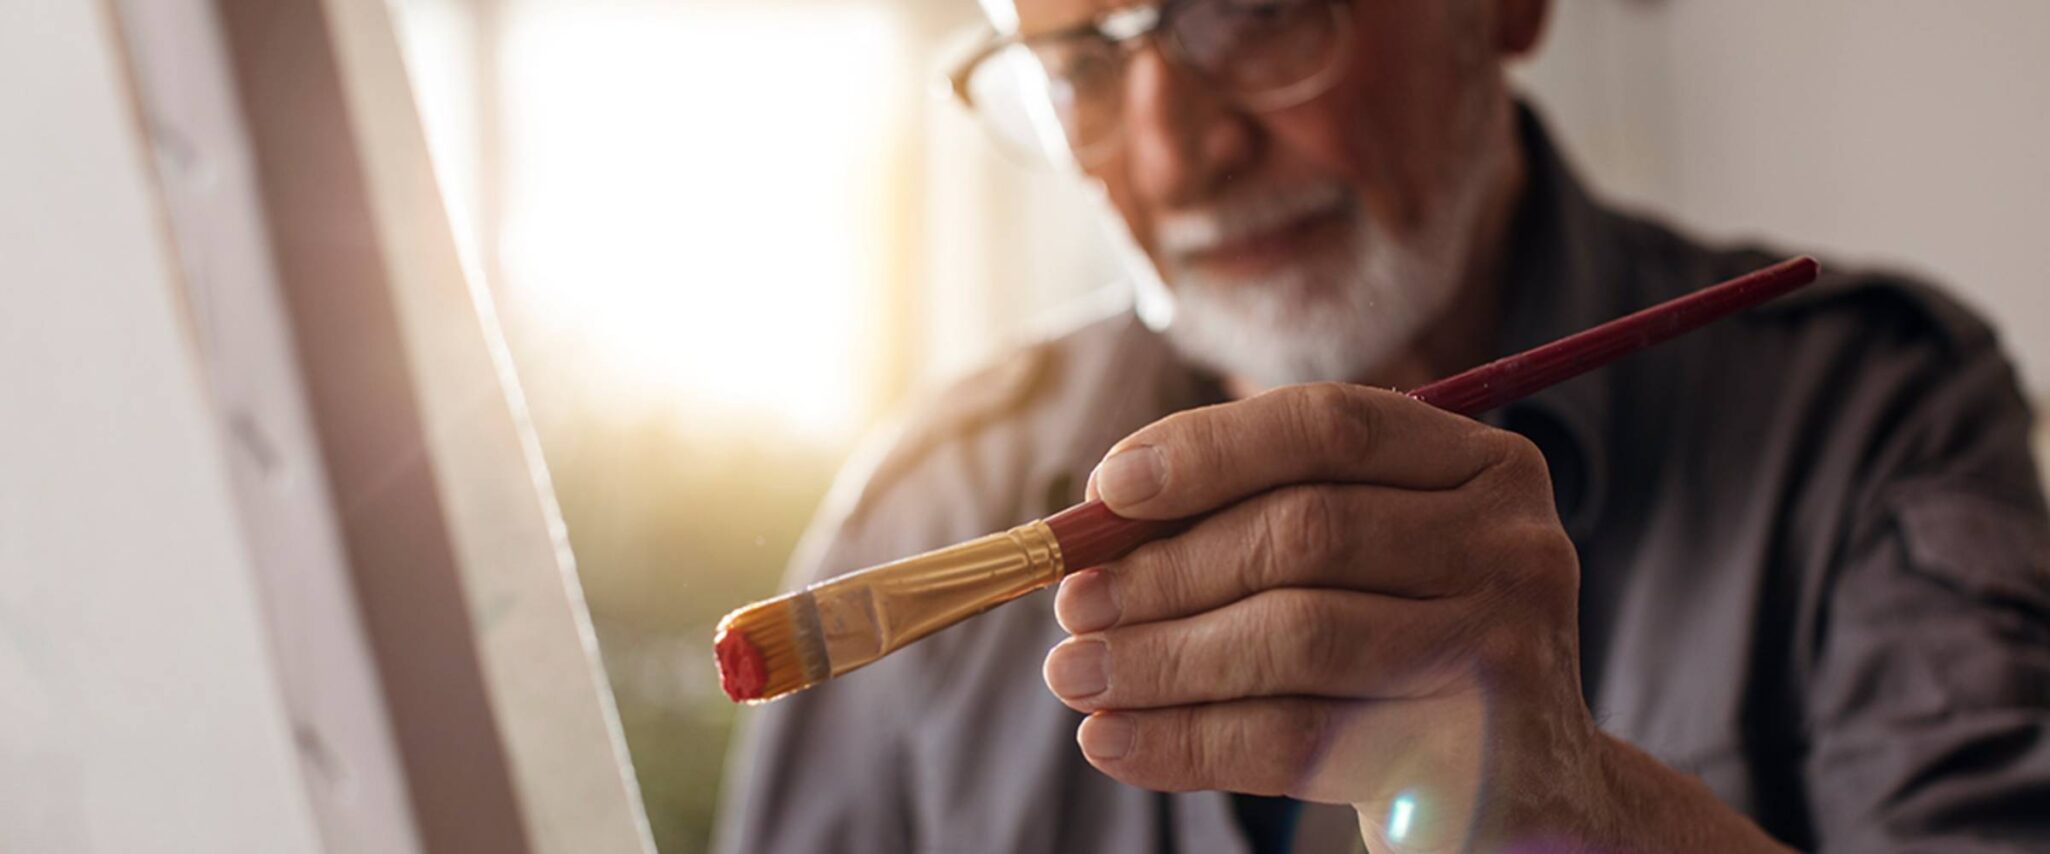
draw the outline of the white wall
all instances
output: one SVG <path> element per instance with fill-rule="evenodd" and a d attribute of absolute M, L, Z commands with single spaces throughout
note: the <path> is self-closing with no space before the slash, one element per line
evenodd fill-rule
<path fill-rule="evenodd" d="M 109 5 L 61 0 L 0 3 L 0 89 L 0 525 L 0 849 L 11 852 L 312 851 L 319 848 L 265 636 L 255 579 L 235 510 L 224 452 L 173 269 L 135 113 L 124 86 Z"/>
<path fill-rule="evenodd" d="M 1523 78 L 1590 179 L 1614 197 L 1662 213 L 1712 238 L 1764 236 L 1781 245 L 1850 260 L 1898 266 L 1931 276 L 1992 318 L 2037 396 L 2050 395 L 2050 101 L 2050 3 L 2042 0 L 1963 0 L 1949 3 L 1848 0 L 1559 0 L 1549 42 Z"/>

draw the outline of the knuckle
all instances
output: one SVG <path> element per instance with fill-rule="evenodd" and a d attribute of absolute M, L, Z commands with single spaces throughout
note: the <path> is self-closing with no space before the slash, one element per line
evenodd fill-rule
<path fill-rule="evenodd" d="M 1255 625 L 1250 626 L 1236 642 L 1243 644 L 1242 663 L 1252 667 L 1240 671 L 1243 678 L 1240 693 L 1255 694 L 1287 689 L 1291 685 L 1301 681 L 1298 644 L 1293 641 L 1293 633 L 1283 634 L 1271 630 L 1276 626 L 1285 625 L 1285 612 L 1269 609 Z"/>
<path fill-rule="evenodd" d="M 1263 723 L 1263 729 L 1272 734 L 1267 752 L 1276 763 L 1271 786 L 1275 793 L 1296 796 L 1304 795 L 1308 781 L 1313 777 L 1329 742 L 1329 716 L 1326 703 L 1296 700 L 1283 702 L 1271 707 L 1271 713 Z"/>
<path fill-rule="evenodd" d="M 1508 430 L 1489 430 L 1488 434 L 1492 443 L 1489 449 L 1491 462 L 1490 469 L 1517 480 L 1534 480 L 1545 485 L 1549 495 L 1549 467 L 1541 451 L 1536 444 L 1523 435 Z"/>
<path fill-rule="evenodd" d="M 1259 756 L 1258 746 L 1261 740 L 1256 722 L 1244 715 L 1232 714 L 1230 707 L 1219 707 L 1219 716 L 1210 718 L 1214 725 L 1207 730 L 1212 734 L 1211 747 L 1205 754 L 1206 766 L 1204 770 L 1206 780 L 1220 787 L 1228 787 L 1235 783 L 1243 785 L 1243 781 L 1229 779 L 1243 774 L 1243 757 Z"/>
<path fill-rule="evenodd" d="M 1117 447 L 1152 446 L 1168 459 L 1193 456 L 1202 459 L 1212 454 L 1216 436 L 1215 415 L 1205 408 L 1178 412 L 1159 419 L 1122 440 Z M 1171 470 L 1175 462 L 1168 462 Z"/>
<path fill-rule="evenodd" d="M 1326 702 L 1300 699 L 1256 700 L 1203 707 L 1187 707 L 1148 714 L 1159 739 L 1145 776 L 1149 787 L 1178 791 L 1192 789 L 1228 789 L 1266 795 L 1299 795 L 1305 792 L 1330 744 L 1332 721 Z"/>
<path fill-rule="evenodd" d="M 1555 608 L 1575 608 L 1579 587 L 1579 564 L 1577 548 L 1565 531 L 1555 524 L 1536 524 L 1523 539 L 1521 564 L 1525 569 L 1526 582 L 1539 590 L 1545 603 Z"/>
<path fill-rule="evenodd" d="M 1364 448 L 1377 437 L 1378 409 L 1371 397 L 1355 386 L 1339 383 L 1318 383 L 1300 387 L 1295 399 L 1294 412 L 1306 440 L 1314 446 L 1345 449 Z"/>
<path fill-rule="evenodd" d="M 1220 424 L 1220 417 L 1207 410 L 1196 410 L 1181 413 L 1173 423 L 1176 429 L 1169 435 L 1174 439 L 1171 443 L 1163 443 L 1171 454 L 1177 453 L 1199 460 L 1212 460 L 1228 452 L 1227 445 L 1231 444 L 1229 431 Z"/>
<path fill-rule="evenodd" d="M 1505 526 L 1500 533 L 1508 542 L 1501 548 L 1503 573 L 1525 588 L 1577 588 L 1578 551 L 1568 534 L 1554 522 L 1540 520 Z"/>
<path fill-rule="evenodd" d="M 1118 596 L 1125 623 L 1144 621 L 1159 615 L 1180 613 L 1186 604 L 1196 597 L 1196 581 L 1190 555 L 1179 540 L 1171 539 L 1145 546 L 1117 568 Z"/>
<path fill-rule="evenodd" d="M 1527 547 L 1531 552 L 1533 564 L 1548 567 L 1578 566 L 1578 549 L 1564 529 L 1555 524 L 1537 524 L 1527 539 Z"/>
<path fill-rule="evenodd" d="M 1193 778 L 1191 782 L 1200 787 L 1211 787 L 1219 780 L 1219 771 L 1228 765 L 1228 757 L 1240 754 L 1226 741 L 1230 734 L 1214 726 L 1205 726 L 1203 718 L 1204 710 L 1200 708 L 1183 708 L 1170 713 L 1174 728 L 1180 733 L 1175 763 L 1181 773 Z"/>
<path fill-rule="evenodd" d="M 1130 701 L 1149 702 L 1155 698 L 1172 696 L 1183 682 L 1206 677 L 1188 671 L 1192 638 L 1188 632 L 1168 630 L 1146 632 L 1140 635 L 1144 639 L 1141 643 L 1127 646 L 1128 665 L 1144 674 L 1144 678 L 1135 681 L 1139 684 L 1139 697 L 1124 693 L 1119 699 Z"/>
<path fill-rule="evenodd" d="M 1203 715 L 1202 738 L 1191 740 L 1199 746 L 1187 755 L 1187 760 L 1204 787 L 1233 789 L 1261 795 L 1296 794 L 1311 775 L 1327 743 L 1325 719 L 1317 702 L 1286 699 L 1247 701 L 1213 708 Z"/>
<path fill-rule="evenodd" d="M 1302 564 L 1325 560 L 1338 554 L 1344 548 L 1347 529 L 1343 510 L 1330 487 L 1296 486 L 1279 491 L 1273 503 L 1273 513 L 1268 517 L 1271 541 L 1276 544 L 1274 559 L 1284 565 L 1273 567 L 1282 581 Z"/>
<path fill-rule="evenodd" d="M 1501 526 L 1467 559 L 1479 582 L 1474 592 L 1482 597 L 1482 609 L 1492 612 L 1501 611 L 1519 617 L 1577 608 L 1578 584 L 1578 553 L 1570 538 L 1555 525 L 1512 522 Z"/>
<path fill-rule="evenodd" d="M 1129 708 L 1149 705 L 1177 685 L 1185 640 L 1179 633 L 1139 627 L 1110 629 L 1100 634 L 1107 647 L 1106 668 L 1109 683 L 1104 691 L 1086 699 L 1090 706 L 1104 708 Z"/>
<path fill-rule="evenodd" d="M 1158 444 L 1186 433 L 1192 429 L 1191 425 L 1202 420 L 1205 414 L 1201 408 L 1174 412 L 1156 420 L 1132 434 L 1122 444 Z"/>
<path fill-rule="evenodd" d="M 1331 685 L 1350 672 L 1355 664 L 1356 645 L 1339 623 L 1331 594 L 1307 590 L 1288 590 L 1271 594 L 1271 625 L 1288 627 L 1283 635 L 1289 642 L 1271 645 L 1265 671 L 1291 683 L 1288 687 L 1300 690 L 1307 687 Z"/>
<path fill-rule="evenodd" d="M 1284 555 L 1285 525 L 1277 519 L 1271 495 L 1262 505 L 1255 517 L 1257 521 L 1256 529 L 1248 539 L 1248 549 L 1237 583 L 1236 595 L 1241 598 L 1283 585 L 1287 576 L 1287 568 L 1291 563 L 1290 556 Z"/>

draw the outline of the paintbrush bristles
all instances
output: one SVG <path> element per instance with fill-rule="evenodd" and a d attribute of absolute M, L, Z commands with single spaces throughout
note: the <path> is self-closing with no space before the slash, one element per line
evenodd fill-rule
<path fill-rule="evenodd" d="M 715 644 L 723 688 L 736 701 L 759 702 L 798 690 L 865 666 L 902 647 L 989 608 L 1057 582 L 1064 572 L 1059 545 L 1047 524 L 1038 521 L 910 558 L 830 578 L 800 591 L 743 608 L 722 620 Z"/>
<path fill-rule="evenodd" d="M 762 702 L 799 690 L 826 679 L 832 673 L 824 645 L 819 635 L 816 608 L 807 590 L 752 605 L 729 614 L 719 623 L 715 644 L 723 690 L 735 701 Z"/>

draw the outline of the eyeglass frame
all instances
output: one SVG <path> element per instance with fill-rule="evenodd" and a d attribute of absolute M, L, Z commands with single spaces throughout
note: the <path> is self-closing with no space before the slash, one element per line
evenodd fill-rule
<path fill-rule="evenodd" d="M 1092 35 L 1103 39 L 1128 58 L 1142 40 L 1158 42 L 1165 56 L 1187 71 L 1207 79 L 1212 74 L 1188 61 L 1174 39 L 1155 40 L 1153 36 L 1182 9 L 1213 0 L 1165 0 L 1161 2 L 1113 10 L 1101 16 L 1054 31 L 1036 34 L 1000 33 L 988 25 L 981 44 L 962 57 L 946 75 L 949 90 L 959 104 L 980 117 L 983 113 L 970 91 L 972 76 L 984 62 L 1009 48 L 1037 41 Z M 1228 98 L 1255 112 L 1267 112 L 1305 103 L 1329 90 L 1344 69 L 1353 45 L 1351 0 L 1303 0 L 1330 6 L 1335 40 L 1328 66 L 1312 75 L 1257 98 L 1230 92 Z M 1070 141 L 1071 155 L 1081 157 Z M 1111 135 L 1100 142 L 1112 141 L 1117 135 Z"/>

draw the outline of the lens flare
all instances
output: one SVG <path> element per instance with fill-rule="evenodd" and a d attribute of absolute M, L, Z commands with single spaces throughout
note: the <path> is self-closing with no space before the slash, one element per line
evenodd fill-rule
<path fill-rule="evenodd" d="M 1411 829 L 1416 808 L 1416 799 L 1414 794 L 1406 792 L 1397 796 L 1391 804 L 1387 826 L 1388 839 L 1392 842 L 1401 842 L 1405 840 Z"/>

